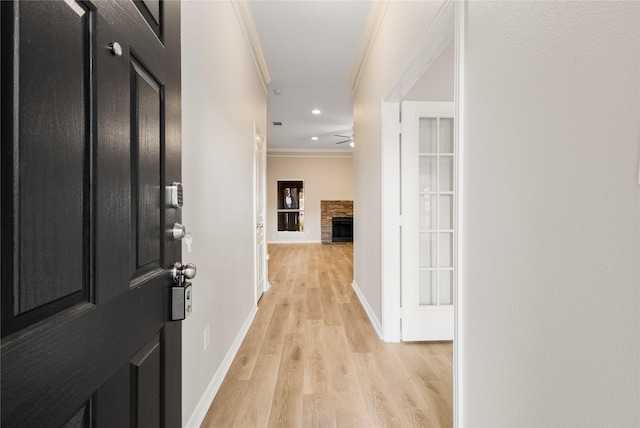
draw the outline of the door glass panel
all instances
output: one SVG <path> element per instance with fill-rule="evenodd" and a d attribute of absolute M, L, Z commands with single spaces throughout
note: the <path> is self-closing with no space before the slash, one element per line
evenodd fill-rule
<path fill-rule="evenodd" d="M 452 118 L 420 118 L 419 125 L 418 205 L 419 246 L 418 250 L 419 276 L 419 305 L 453 305 L 453 282 L 454 206 L 455 202 L 454 175 L 455 156 L 454 147 L 454 123 Z"/>
<path fill-rule="evenodd" d="M 439 153 L 453 153 L 453 136 L 454 138 L 453 129 L 453 118 L 440 118 L 440 132 Z"/>
<path fill-rule="evenodd" d="M 437 153 L 437 119 L 433 118 L 421 118 L 419 122 L 419 153 Z"/>
<path fill-rule="evenodd" d="M 439 265 L 438 267 L 452 267 L 452 259 L 453 261 L 452 252 L 452 241 L 453 233 L 440 233 L 439 236 L 438 261 Z"/>
<path fill-rule="evenodd" d="M 439 221 L 438 230 L 449 230 L 453 229 L 453 195 L 440 195 L 438 199 Z"/>
<path fill-rule="evenodd" d="M 449 156 L 440 157 L 439 161 L 440 165 L 440 169 L 439 174 L 440 178 L 439 187 L 439 191 L 444 192 L 448 192 L 453 191 L 453 157 Z"/>
<path fill-rule="evenodd" d="M 437 271 L 420 271 L 419 276 L 419 305 L 437 305 Z"/>
<path fill-rule="evenodd" d="M 420 156 L 419 173 L 419 192 L 435 192 L 437 189 L 437 158 L 434 156 Z"/>
<path fill-rule="evenodd" d="M 437 253 L 436 248 L 437 244 L 436 239 L 436 233 L 420 233 L 419 246 L 419 268 L 427 268 L 436 267 L 436 257 Z"/>
<path fill-rule="evenodd" d="M 453 290 L 452 283 L 453 271 L 439 271 L 438 274 L 439 300 L 439 304 L 444 305 L 449 305 L 453 304 Z"/>
<path fill-rule="evenodd" d="M 434 195 L 427 194 L 419 195 L 419 230 L 433 230 L 437 229 L 437 197 Z"/>

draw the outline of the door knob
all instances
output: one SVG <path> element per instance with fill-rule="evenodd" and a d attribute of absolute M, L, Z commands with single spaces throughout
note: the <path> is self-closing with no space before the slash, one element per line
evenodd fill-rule
<path fill-rule="evenodd" d="M 192 263 L 188 263 L 184 265 L 180 262 L 176 262 L 171 270 L 171 276 L 174 282 L 179 285 L 184 283 L 185 279 L 193 279 L 196 275 L 197 271 L 196 266 Z"/>
<path fill-rule="evenodd" d="M 196 275 L 197 271 L 196 266 L 192 263 L 187 263 L 187 264 L 183 266 L 183 273 L 186 279 L 193 279 Z"/>

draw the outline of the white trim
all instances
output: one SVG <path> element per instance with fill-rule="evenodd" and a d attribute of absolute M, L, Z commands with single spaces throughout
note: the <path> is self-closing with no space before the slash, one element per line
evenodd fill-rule
<path fill-rule="evenodd" d="M 252 13 L 248 2 L 239 0 L 230 0 L 241 28 L 250 50 L 260 78 L 265 94 L 268 94 L 268 86 L 271 80 L 267 65 L 261 47 Z"/>
<path fill-rule="evenodd" d="M 375 330 L 378 337 L 382 338 L 381 331 L 382 333 L 382 326 L 379 320 L 376 318 L 375 313 L 368 303 L 362 292 L 354 280 L 351 285 L 370 321 Z"/>
<path fill-rule="evenodd" d="M 454 19 L 455 1 L 449 0 L 444 3 L 431 24 L 422 35 L 385 93 L 383 100 L 387 102 L 400 102 L 404 97 L 413 87 L 433 62 L 452 41 L 454 34 L 453 27 Z"/>
<path fill-rule="evenodd" d="M 352 87 L 352 95 L 356 91 L 362 72 L 367 61 L 372 47 L 391 0 L 381 0 L 379 1 L 373 1 L 370 7 L 358 48 L 356 52 L 348 80 Z"/>
<path fill-rule="evenodd" d="M 399 103 L 388 103 L 382 102 L 382 117 L 381 174 L 381 202 L 382 207 L 381 220 L 381 260 L 385 261 L 381 265 L 382 295 L 382 339 L 387 342 L 399 342 L 401 338 L 401 313 L 400 288 L 392 285 L 397 283 L 400 276 L 400 198 L 400 164 L 399 159 L 400 137 L 400 108 Z"/>
<path fill-rule="evenodd" d="M 253 123 L 254 145 L 254 157 L 253 190 L 254 198 L 253 202 L 254 212 L 254 261 L 254 294 L 256 306 L 261 294 L 258 296 L 258 285 L 261 274 L 264 274 L 264 282 L 262 292 L 263 294 L 268 288 L 268 264 L 266 259 L 267 247 L 266 231 L 262 227 L 262 238 L 263 248 L 261 254 L 258 254 L 258 249 L 257 228 L 259 220 L 259 215 L 262 215 L 262 225 L 267 225 L 266 202 L 266 142 L 256 122 Z M 261 187 L 262 201 L 262 211 L 258 214 L 259 186 Z M 264 272 L 259 272 L 259 258 L 262 258 L 262 264 Z M 262 172 L 262 176 L 259 180 L 258 173 L 258 168 Z M 257 167 L 260 162 L 261 168 Z"/>
<path fill-rule="evenodd" d="M 253 233 L 254 277 L 254 301 L 257 305 L 258 298 L 257 294 L 258 280 L 259 275 L 258 268 L 259 263 L 257 253 L 257 248 L 258 244 L 257 239 L 257 233 L 256 231 L 258 219 L 257 211 L 258 199 L 257 195 L 258 191 L 257 186 L 257 169 L 258 171 L 257 163 L 258 143 L 257 139 L 258 133 L 256 121 L 253 124 L 254 146 L 253 182 Z M 266 246 L 266 239 L 264 239 L 265 243 Z"/>
<path fill-rule="evenodd" d="M 467 2 L 456 2 L 455 7 L 454 38 L 455 42 L 454 93 L 455 112 L 454 133 L 454 141 L 457 146 L 458 160 L 456 168 L 457 187 L 457 222 L 454 226 L 458 230 L 456 259 L 457 267 L 454 279 L 454 291 L 453 295 L 454 307 L 453 375 L 453 428 L 465 426 L 462 412 L 463 406 L 463 362 L 462 358 L 463 352 L 462 316 L 464 302 L 462 292 L 463 276 L 464 212 L 463 200 L 464 186 L 464 129 L 462 125 L 464 121 L 464 48 L 466 19 L 465 21 Z"/>
<path fill-rule="evenodd" d="M 280 241 L 268 241 L 268 244 L 319 244 L 322 242 L 319 240 L 297 240 L 293 241 L 285 240 L 287 241 L 284 240 Z"/>
<path fill-rule="evenodd" d="M 267 151 L 267 157 L 353 157 L 353 150 L 312 149 L 295 149 L 273 148 L 269 148 Z"/>
<path fill-rule="evenodd" d="M 255 305 L 252 310 L 226 355 L 198 403 L 191 416 L 185 425 L 186 428 L 193 428 L 200 427 L 235 357 L 257 313 L 258 308 Z"/>

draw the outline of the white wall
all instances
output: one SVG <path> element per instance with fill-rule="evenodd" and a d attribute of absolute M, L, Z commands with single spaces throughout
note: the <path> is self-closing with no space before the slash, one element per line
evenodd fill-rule
<path fill-rule="evenodd" d="M 356 141 L 354 152 L 354 217 L 358 219 L 354 224 L 354 280 L 371 310 L 370 315 L 378 319 L 373 322 L 381 323 L 381 122 L 381 101 L 390 84 L 421 35 L 437 13 L 442 3 L 438 1 L 391 1 L 365 64 L 354 94 L 354 133 Z"/>
<path fill-rule="evenodd" d="M 462 307 L 462 426 L 549 426 L 640 426 L 640 203 L 638 179 L 640 44 L 640 2 L 468 2 L 465 54 L 463 224 L 464 230 Z"/>
<path fill-rule="evenodd" d="M 266 129 L 266 95 L 249 48 L 230 2 L 198 2 L 184 1 L 182 5 L 182 121 L 184 203 L 183 222 L 193 237 L 192 253 L 188 253 L 183 245 L 183 262 L 195 262 L 198 268 L 197 277 L 193 280 L 194 294 L 194 312 L 183 324 L 183 424 L 194 417 L 194 412 L 206 411 L 212 384 L 226 356 L 255 306 L 254 302 L 253 235 L 253 122 L 257 122 L 260 129 Z M 211 327 L 211 347 L 203 351 L 203 333 L 206 326 Z"/>
<path fill-rule="evenodd" d="M 351 153 L 313 153 L 269 152 L 267 159 L 267 238 L 269 242 L 320 242 L 321 238 L 320 211 L 320 200 L 353 200 L 353 159 Z M 304 229 L 302 233 L 277 231 L 277 180 L 304 180 Z"/>
<path fill-rule="evenodd" d="M 439 55 L 403 99 L 403 101 L 421 101 L 444 102 L 454 102 L 454 96 L 455 71 L 454 60 L 454 42 L 452 41 Z"/>

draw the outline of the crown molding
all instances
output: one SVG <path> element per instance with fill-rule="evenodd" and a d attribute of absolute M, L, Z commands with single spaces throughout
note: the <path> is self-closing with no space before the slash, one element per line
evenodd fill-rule
<path fill-rule="evenodd" d="M 397 102 L 401 101 L 448 45 L 454 41 L 455 0 L 445 0 L 443 4 L 431 23 L 424 32 L 412 50 L 383 96 L 384 102 Z"/>
<path fill-rule="evenodd" d="M 324 149 L 294 149 L 274 148 L 272 149 L 268 149 L 267 153 L 267 157 L 289 157 L 293 158 L 306 157 L 312 157 L 349 158 L 353 158 L 353 151 Z"/>
<path fill-rule="evenodd" d="M 361 75 L 377 34 L 390 3 L 390 0 L 382 0 L 378 1 L 372 1 L 365 24 L 364 28 L 349 76 L 349 82 L 352 87 L 352 93 L 354 93 L 358 85 Z"/>
<path fill-rule="evenodd" d="M 265 94 L 268 94 L 268 86 L 271 80 L 267 65 L 263 54 L 250 7 L 247 1 L 239 0 L 231 0 L 235 13 L 251 52 L 255 64 L 258 71 Z"/>

